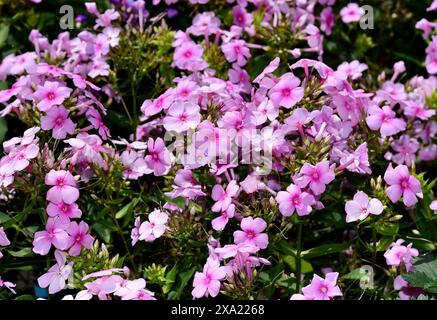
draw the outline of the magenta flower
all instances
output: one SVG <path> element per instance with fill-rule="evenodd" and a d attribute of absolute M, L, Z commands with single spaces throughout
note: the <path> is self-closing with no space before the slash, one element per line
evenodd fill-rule
<path fill-rule="evenodd" d="M 88 234 L 89 228 L 88 224 L 82 221 L 78 224 L 77 222 L 71 222 L 66 231 L 69 233 L 70 237 L 67 246 L 69 249 L 69 256 L 77 256 L 80 254 L 82 247 L 90 249 L 94 240 L 92 236 Z"/>
<path fill-rule="evenodd" d="M 47 207 L 46 209 L 48 216 L 54 218 L 58 217 L 62 222 L 63 223 L 69 223 L 71 218 L 80 218 L 82 214 L 82 213 L 77 204 L 75 203 L 68 204 L 61 201 L 62 202 L 56 203 L 50 202 Z"/>
<path fill-rule="evenodd" d="M 282 75 L 278 83 L 271 88 L 269 92 L 269 96 L 273 103 L 275 107 L 281 106 L 289 109 L 296 104 L 303 98 L 304 94 L 304 89 L 301 87 L 299 87 L 300 79 L 295 76 L 291 73 L 287 73 Z"/>
<path fill-rule="evenodd" d="M 402 239 L 398 239 L 397 241 L 391 244 L 391 245 L 384 254 L 386 261 L 387 265 L 397 267 L 401 265 L 405 265 L 407 271 L 413 271 L 414 267 L 411 260 L 419 255 L 418 249 L 412 248 L 412 242 L 407 246 L 402 245 L 405 241 Z"/>
<path fill-rule="evenodd" d="M 203 272 L 196 272 L 193 283 L 194 289 L 192 290 L 192 294 L 194 298 L 209 297 L 207 296 L 216 297 L 220 290 L 221 285 L 220 280 L 224 279 L 226 275 L 226 271 L 225 267 L 221 267 L 219 261 L 210 257 L 207 261 L 203 268 Z"/>
<path fill-rule="evenodd" d="M 363 9 L 355 3 L 349 3 L 347 6 L 341 9 L 340 14 L 341 18 L 344 23 L 358 22 L 365 13 L 364 9 Z"/>
<path fill-rule="evenodd" d="M 413 176 L 411 176 L 408 170 L 408 167 L 404 165 L 398 165 L 394 170 L 391 163 L 384 174 L 384 180 L 389 186 L 386 190 L 386 194 L 393 203 L 397 202 L 402 196 L 405 206 L 410 207 L 416 204 L 418 201 L 417 197 L 422 198 L 423 196 L 420 182 Z"/>
<path fill-rule="evenodd" d="M 268 245 L 269 239 L 268 241 L 268 236 L 266 233 L 262 233 L 267 227 L 267 223 L 261 218 L 257 218 L 253 219 L 252 217 L 247 217 L 242 219 L 241 224 L 241 228 L 243 231 L 238 230 L 233 233 L 234 238 L 234 242 L 237 244 L 243 243 L 244 244 L 250 244 L 255 245 L 261 249 L 265 249 Z"/>
<path fill-rule="evenodd" d="M 48 191 L 47 196 L 47 200 L 56 204 L 62 202 L 69 204 L 71 204 L 76 201 L 79 197 L 79 191 L 77 187 L 76 181 L 69 171 L 61 170 L 58 171 L 52 170 L 45 176 L 45 184 L 53 187 Z"/>
<path fill-rule="evenodd" d="M 246 42 L 243 40 L 234 40 L 227 43 L 222 44 L 221 49 L 224 54 L 227 61 L 231 63 L 235 61 L 237 62 L 237 63 L 240 67 L 244 66 L 247 62 L 247 59 L 251 57 L 250 51 L 246 46 Z"/>
<path fill-rule="evenodd" d="M 323 193 L 326 189 L 326 185 L 333 181 L 335 177 L 334 171 L 329 165 L 329 161 L 323 161 L 318 163 L 314 166 L 307 163 L 304 164 L 300 171 L 300 176 L 296 179 L 296 183 L 299 187 L 303 188 L 309 185 L 310 189 L 312 190 L 315 195 L 319 195 Z"/>
<path fill-rule="evenodd" d="M 69 111 L 62 106 L 57 107 L 53 107 L 47 112 L 46 116 L 41 116 L 41 128 L 44 130 L 52 130 L 52 136 L 56 139 L 63 139 L 69 134 L 73 134 L 75 130 L 75 125 L 69 117 L 68 119 Z"/>
<path fill-rule="evenodd" d="M 220 216 L 212 220 L 212 228 L 217 231 L 221 231 L 224 230 L 224 229 L 227 224 L 229 220 L 229 218 L 233 218 L 235 214 L 235 206 L 234 204 L 230 204 L 228 208 L 222 212 Z"/>
<path fill-rule="evenodd" d="M 45 81 L 44 86 L 38 86 L 34 94 L 34 98 L 39 101 L 37 105 L 39 110 L 45 112 L 50 111 L 51 107 L 60 105 L 68 98 L 69 98 L 72 91 L 70 88 L 63 86 L 58 82 Z"/>
<path fill-rule="evenodd" d="M 6 233 L 4 232 L 3 227 L 0 227 L 0 246 L 9 246 L 11 244 L 8 238 L 7 237 Z"/>
<path fill-rule="evenodd" d="M 363 220 L 368 217 L 369 214 L 376 215 L 381 214 L 384 209 L 383 205 L 382 205 L 381 201 L 375 198 L 369 199 L 366 193 L 362 192 L 363 191 L 358 191 L 354 196 L 353 200 L 347 201 L 345 205 L 345 210 L 347 214 L 346 218 L 346 222 L 351 222 L 359 220 Z"/>
<path fill-rule="evenodd" d="M 201 118 L 200 113 L 200 109 L 198 105 L 191 102 L 176 102 L 168 109 L 167 114 L 163 121 L 164 128 L 169 131 L 182 132 L 186 131 L 189 129 L 195 129 L 200 122 Z"/>
<path fill-rule="evenodd" d="M 52 245 L 59 250 L 63 250 L 67 248 L 69 236 L 65 230 L 66 225 L 62 223 L 59 219 L 48 218 L 46 225 L 46 230 L 42 231 L 36 232 L 34 236 L 33 247 L 33 251 L 38 254 L 42 255 L 46 255 L 49 251 Z"/>
<path fill-rule="evenodd" d="M 395 117 L 396 115 L 394 111 L 388 106 L 383 106 L 382 109 L 372 104 L 367 111 L 368 116 L 366 118 L 366 122 L 370 129 L 375 131 L 380 130 L 382 136 L 391 136 L 396 134 L 406 129 L 406 123 L 402 120 Z"/>
<path fill-rule="evenodd" d="M 66 253 L 56 250 L 55 252 L 56 264 L 49 269 L 48 272 L 38 278 L 38 283 L 41 288 L 48 288 L 49 294 L 53 294 L 58 292 L 64 289 L 66 285 L 66 281 L 69 277 L 72 271 L 73 262 L 71 262 L 66 265 Z"/>
<path fill-rule="evenodd" d="M 233 197 L 238 193 L 239 189 L 239 188 L 235 180 L 233 180 L 227 185 L 226 190 L 219 184 L 215 185 L 212 190 L 211 196 L 214 201 L 216 201 L 216 203 L 211 207 L 212 211 L 217 212 L 224 211 L 228 208 L 232 201 L 232 197 Z"/>
<path fill-rule="evenodd" d="M 287 191 L 281 191 L 277 193 L 276 198 L 277 203 L 278 201 L 280 213 L 284 216 L 290 216 L 296 211 L 299 216 L 304 216 L 309 214 L 312 210 L 311 204 L 314 204 L 315 200 L 313 196 L 306 192 L 301 192 L 301 190 L 297 185 L 291 184 L 287 187 Z"/>
<path fill-rule="evenodd" d="M 171 161 L 171 155 L 169 151 L 165 148 L 164 142 L 161 138 L 157 138 L 155 141 L 151 138 L 149 138 L 147 146 L 148 146 L 148 150 L 149 154 L 145 158 L 146 163 L 149 168 L 153 171 L 155 176 L 161 176 L 165 174 L 170 169 Z"/>
<path fill-rule="evenodd" d="M 144 240 L 148 242 L 154 241 L 156 239 L 162 236 L 168 228 L 166 225 L 168 220 L 168 215 L 164 212 L 157 209 L 151 212 L 148 216 L 148 220 L 142 223 L 139 228 L 139 240 Z"/>
<path fill-rule="evenodd" d="M 315 273 L 310 284 L 302 289 L 302 291 L 305 297 L 311 297 L 311 300 L 329 300 L 337 296 L 342 296 L 342 293 L 340 289 L 337 284 L 338 274 L 337 272 L 331 272 L 326 274 L 325 279 L 324 279 L 317 275 Z"/>

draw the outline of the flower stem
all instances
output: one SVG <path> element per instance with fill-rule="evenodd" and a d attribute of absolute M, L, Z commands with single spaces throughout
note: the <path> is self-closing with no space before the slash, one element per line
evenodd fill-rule
<path fill-rule="evenodd" d="M 297 226 L 297 236 L 296 243 L 297 247 L 296 252 L 296 292 L 299 293 L 301 285 L 301 257 L 302 241 L 302 237 L 303 221 L 299 221 L 298 225 Z"/>

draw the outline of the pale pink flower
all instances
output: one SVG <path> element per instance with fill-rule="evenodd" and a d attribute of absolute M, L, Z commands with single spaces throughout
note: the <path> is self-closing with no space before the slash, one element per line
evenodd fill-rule
<path fill-rule="evenodd" d="M 157 138 L 155 141 L 151 138 L 149 138 L 148 143 L 148 150 L 149 154 L 145 158 L 146 163 L 151 170 L 153 170 L 155 176 L 161 176 L 165 174 L 170 169 L 171 161 L 171 155 L 169 151 L 165 148 L 164 142 L 161 138 Z"/>
<path fill-rule="evenodd" d="M 376 215 L 381 214 L 384 209 L 383 205 L 382 205 L 381 201 L 375 198 L 369 199 L 368 195 L 362 191 L 358 191 L 354 196 L 353 200 L 347 201 L 345 205 L 345 210 L 347 214 L 346 218 L 346 222 L 351 222 L 359 220 L 363 220 L 369 216 L 369 214 Z"/>
<path fill-rule="evenodd" d="M 180 102 L 176 102 L 168 109 L 167 114 L 163 121 L 164 128 L 169 131 L 182 132 L 186 131 L 189 129 L 195 129 L 200 122 L 201 118 L 200 113 L 200 109 L 198 105 L 192 102 L 187 101 L 185 102 Z"/>
<path fill-rule="evenodd" d="M 11 282 L 2 280 L 0 275 L 0 288 L 4 287 L 10 291 L 14 294 L 16 294 L 16 292 L 13 288 L 17 287 L 15 286 L 17 285 Z"/>
<path fill-rule="evenodd" d="M 192 290 L 192 294 L 194 298 L 198 298 L 212 296 L 210 297 L 215 297 L 219 294 L 221 284 L 220 281 L 226 277 L 226 271 L 225 267 L 221 267 L 219 261 L 210 257 L 207 261 L 203 268 L 203 272 L 196 272 L 193 283 L 194 289 Z"/>
<path fill-rule="evenodd" d="M 60 219 L 48 218 L 46 225 L 46 230 L 42 231 L 36 232 L 34 236 L 33 247 L 33 251 L 38 254 L 42 255 L 46 255 L 49 251 L 52 245 L 59 250 L 63 250 L 67 248 L 69 236 L 65 230 L 66 225 L 61 222 Z"/>
<path fill-rule="evenodd" d="M 82 214 L 82 212 L 79 208 L 77 204 L 75 203 L 68 204 L 61 201 L 62 202 L 56 203 L 54 203 L 50 202 L 47 207 L 46 210 L 48 215 L 53 218 L 57 217 L 64 223 L 69 223 L 71 218 L 80 218 Z"/>
<path fill-rule="evenodd" d="M 51 107 L 55 106 L 60 105 L 68 98 L 69 98 L 72 91 L 73 90 L 69 88 L 64 86 L 63 87 L 61 83 L 57 82 L 46 81 L 43 86 L 38 86 L 34 94 L 34 98 L 39 101 L 37 105 L 38 109 L 44 112 L 48 111 Z"/>
<path fill-rule="evenodd" d="M 397 267 L 401 265 L 405 265 L 407 271 L 413 271 L 414 267 L 411 260 L 419 255 L 418 249 L 412 248 L 412 242 L 407 246 L 403 246 L 404 240 L 399 238 L 397 241 L 391 244 L 391 245 L 384 254 L 386 261 L 387 265 Z"/>
<path fill-rule="evenodd" d="M 235 62 L 235 60 L 240 67 L 244 66 L 247 62 L 247 59 L 251 57 L 250 50 L 247 48 L 245 40 L 234 40 L 227 43 L 222 44 L 221 49 L 224 54 L 227 61 L 231 63 Z"/>
<path fill-rule="evenodd" d="M 370 129 L 375 131 L 380 130 L 382 136 L 391 136 L 396 134 L 406 129 L 406 123 L 401 119 L 396 118 L 395 112 L 388 106 L 383 106 L 382 109 L 372 104 L 367 111 L 366 122 Z"/>
<path fill-rule="evenodd" d="M 144 240 L 148 242 L 154 241 L 156 239 L 162 236 L 168 228 L 166 225 L 168 220 L 168 215 L 164 212 L 157 209 L 151 212 L 148 216 L 148 220 L 142 223 L 139 228 L 139 240 Z"/>
<path fill-rule="evenodd" d="M 76 181 L 69 171 L 61 170 L 58 171 L 52 170 L 45 176 L 45 184 L 53 187 L 48 191 L 47 196 L 47 200 L 56 203 L 64 202 L 70 204 L 76 201 L 79 197 L 79 191 L 77 187 Z"/>
<path fill-rule="evenodd" d="M 235 243 L 238 244 L 242 243 L 247 244 L 251 244 L 255 245 L 261 249 L 265 249 L 268 245 L 269 239 L 268 241 L 268 236 L 266 233 L 262 233 L 267 227 L 267 223 L 261 218 L 257 218 L 253 219 L 252 217 L 247 217 L 242 219 L 241 223 L 241 227 L 242 231 L 238 230 L 233 233 Z"/>
<path fill-rule="evenodd" d="M 226 210 L 222 211 L 220 216 L 215 218 L 211 221 L 212 225 L 212 229 L 219 231 L 225 230 L 224 229 L 227 224 L 229 220 L 229 218 L 233 218 L 235 214 L 235 206 L 234 204 L 230 204 Z"/>
<path fill-rule="evenodd" d="M 276 198 L 277 203 L 278 201 L 280 213 L 284 216 L 290 216 L 296 211 L 299 216 L 304 216 L 309 214 L 312 210 L 311 204 L 314 204 L 315 200 L 313 196 L 306 192 L 302 192 L 300 188 L 294 184 L 290 184 L 287 188 L 287 191 L 281 191 L 277 193 Z"/>
<path fill-rule="evenodd" d="M 309 187 L 315 195 L 319 195 L 326 191 L 326 185 L 333 181 L 335 177 L 334 171 L 329 165 L 329 161 L 322 161 L 315 165 L 311 165 L 307 163 L 304 164 L 300 171 L 300 176 L 296 179 L 296 183 L 299 187 L 303 188 L 309 185 Z"/>
<path fill-rule="evenodd" d="M 49 294 L 53 294 L 58 292 L 64 289 L 66 285 L 66 281 L 69 277 L 72 271 L 73 262 L 66 264 L 66 254 L 58 250 L 55 251 L 56 264 L 49 269 L 48 272 L 38 278 L 38 283 L 41 288 L 48 288 Z"/>
<path fill-rule="evenodd" d="M 76 222 L 71 222 L 66 230 L 70 236 L 67 246 L 70 250 L 68 252 L 70 256 L 77 256 L 80 254 L 82 247 L 90 249 L 93 243 L 94 239 L 89 233 L 88 235 L 89 227 L 83 220 L 79 224 Z"/>
<path fill-rule="evenodd" d="M 404 114 L 409 117 L 413 119 L 427 120 L 431 117 L 435 115 L 435 110 L 432 110 L 426 109 L 424 104 L 416 102 L 410 101 L 406 101 L 405 103 L 404 110 Z"/>
<path fill-rule="evenodd" d="M 39 146 L 36 144 L 30 144 L 28 145 L 21 145 L 10 151 L 9 156 L 11 160 L 10 165 L 14 171 L 19 171 L 23 170 L 29 166 L 31 160 L 37 157 L 39 153 Z"/>
<path fill-rule="evenodd" d="M 384 174 L 384 180 L 389 186 L 386 190 L 387 195 L 393 203 L 397 202 L 402 196 L 405 206 L 410 207 L 416 204 L 418 201 L 417 197 L 422 198 L 423 196 L 420 182 L 413 176 L 411 176 L 408 170 L 408 167 L 404 165 L 398 165 L 394 170 L 391 163 Z"/>
<path fill-rule="evenodd" d="M 3 227 L 0 227 L 0 246 L 9 246 L 11 244 L 8 238 L 7 237 L 6 233 L 4 232 Z"/>
<path fill-rule="evenodd" d="M 291 73 L 287 73 L 282 75 L 278 83 L 271 88 L 269 92 L 269 96 L 273 103 L 275 107 L 281 106 L 289 109 L 297 103 L 303 98 L 304 94 L 304 89 L 301 87 L 299 87 L 300 79 L 295 76 Z"/>
<path fill-rule="evenodd" d="M 344 23 L 358 22 L 365 13 L 364 9 L 363 9 L 355 3 L 349 3 L 347 6 L 341 9 L 340 14 L 341 18 Z"/>
<path fill-rule="evenodd" d="M 137 242 L 138 242 L 140 234 L 139 230 L 141 225 L 141 221 L 140 217 L 136 217 L 135 221 L 134 222 L 134 227 L 131 231 L 131 243 L 133 247 Z"/>
<path fill-rule="evenodd" d="M 205 61 L 204 62 L 202 58 L 203 54 L 203 49 L 201 45 L 198 45 L 191 41 L 186 41 L 176 48 L 173 59 L 174 65 L 180 69 L 184 70 L 195 71 L 204 69 L 207 65 Z"/>
<path fill-rule="evenodd" d="M 331 272 L 326 274 L 325 278 L 321 278 L 319 275 L 314 274 L 313 278 L 310 284 L 302 289 L 302 291 L 305 297 L 311 297 L 310 301 L 311 300 L 329 300 L 337 296 L 342 296 L 342 292 L 337 284 L 338 274 L 337 272 Z"/>
<path fill-rule="evenodd" d="M 75 130 L 75 125 L 72 120 L 68 118 L 69 111 L 62 106 L 57 107 L 53 107 L 49 110 L 47 112 L 46 116 L 41 117 L 41 128 L 44 130 L 52 130 L 52 136 L 56 139 L 63 139 L 69 134 L 73 134 Z"/>
<path fill-rule="evenodd" d="M 232 197 L 233 197 L 238 194 L 239 188 L 235 180 L 233 180 L 227 185 L 226 190 L 219 184 L 215 185 L 212 190 L 211 196 L 214 201 L 216 201 L 216 202 L 212 207 L 212 211 L 217 212 L 226 210 L 228 208 L 232 201 Z"/>

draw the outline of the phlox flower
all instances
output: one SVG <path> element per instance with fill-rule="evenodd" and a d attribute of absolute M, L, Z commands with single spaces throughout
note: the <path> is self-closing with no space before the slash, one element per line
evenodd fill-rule
<path fill-rule="evenodd" d="M 90 249 L 94 240 L 94 239 L 88 232 L 90 227 L 84 221 L 80 221 L 80 223 L 75 222 L 71 222 L 67 228 L 66 231 L 69 233 L 70 237 L 68 241 L 67 248 L 69 248 L 68 252 L 70 256 L 77 256 L 80 254 L 82 247 Z"/>
<path fill-rule="evenodd" d="M 155 176 L 161 176 L 165 174 L 170 169 L 171 161 L 171 155 L 169 151 L 165 148 L 164 142 L 161 138 L 157 138 L 155 141 L 151 138 L 149 138 L 148 143 L 148 154 L 145 158 L 146 163 L 148 167 L 152 170 Z"/>
<path fill-rule="evenodd" d="M 417 197 L 422 198 L 423 196 L 420 183 L 416 177 L 410 175 L 409 171 L 407 166 L 403 165 L 399 165 L 393 169 L 391 163 L 384 174 L 384 180 L 389 186 L 386 190 L 386 194 L 393 203 L 397 202 L 402 196 L 405 206 L 410 207 L 416 204 L 418 201 Z"/>
<path fill-rule="evenodd" d="M 194 298 L 209 297 L 207 296 L 216 297 L 220 290 L 221 285 L 220 280 L 224 279 L 226 275 L 226 271 L 225 267 L 221 267 L 219 261 L 210 257 L 205 264 L 202 272 L 196 272 L 194 277 L 192 294 Z"/>
<path fill-rule="evenodd" d="M 204 36 L 206 37 L 212 34 L 216 34 L 220 29 L 220 24 L 221 24 L 220 20 L 215 16 L 213 12 L 202 12 L 204 13 L 197 14 L 194 18 L 191 26 L 187 30 L 188 33 L 198 36 Z"/>
<path fill-rule="evenodd" d="M 168 109 L 167 114 L 163 121 L 164 128 L 169 131 L 182 132 L 186 131 L 189 129 L 195 129 L 200 122 L 201 118 L 200 113 L 200 109 L 198 105 L 194 103 L 190 102 L 180 102 L 176 102 Z"/>
<path fill-rule="evenodd" d="M 363 9 L 355 3 L 349 3 L 347 6 L 341 9 L 340 14 L 341 18 L 344 23 L 358 22 L 365 13 L 364 9 Z"/>
<path fill-rule="evenodd" d="M 89 290 L 82 290 L 78 292 L 74 298 L 72 295 L 67 295 L 62 298 L 62 300 L 86 300 L 91 300 L 93 296 L 92 294 L 87 291 Z"/>
<path fill-rule="evenodd" d="M 36 144 L 31 144 L 27 145 L 20 145 L 10 151 L 9 155 L 11 168 L 15 171 L 19 171 L 23 170 L 29 166 L 31 160 L 37 157 L 39 153 L 39 146 Z"/>
<path fill-rule="evenodd" d="M 61 201 L 62 202 L 56 203 L 54 203 L 50 202 L 47 207 L 46 209 L 48 216 L 54 218 L 58 217 L 61 221 L 61 222 L 66 224 L 70 222 L 70 219 L 75 218 L 80 218 L 82 214 L 82 212 L 79 208 L 77 204 L 75 203 L 68 204 Z"/>
<path fill-rule="evenodd" d="M 302 289 L 302 292 L 304 296 L 304 300 L 330 300 L 337 296 L 342 296 L 342 292 L 337 284 L 338 274 L 337 272 L 331 272 L 326 274 L 325 279 L 315 274 L 310 284 Z M 299 294 L 296 298 L 291 300 L 302 300 Z"/>
<path fill-rule="evenodd" d="M 306 108 L 296 108 L 298 109 L 294 109 L 292 115 L 288 117 L 284 120 L 285 125 L 287 130 L 292 131 L 298 131 L 302 133 L 304 132 L 303 127 L 312 120 L 312 118 L 310 114 Z"/>
<path fill-rule="evenodd" d="M 331 34 L 333 26 L 334 26 L 334 16 L 333 11 L 331 7 L 326 7 L 321 11 L 320 16 L 320 29 L 325 32 L 325 34 L 329 36 Z"/>
<path fill-rule="evenodd" d="M 135 221 L 134 222 L 134 227 L 131 231 L 131 243 L 133 247 L 137 242 L 138 242 L 140 234 L 139 230 L 141 225 L 141 221 L 140 217 L 136 217 Z"/>
<path fill-rule="evenodd" d="M 93 61 L 89 63 L 88 68 L 88 76 L 92 78 L 95 78 L 99 76 L 107 76 L 109 75 L 110 67 L 108 63 L 101 59 L 94 59 Z"/>
<path fill-rule="evenodd" d="M 388 106 L 383 106 L 382 109 L 372 104 L 367 111 L 366 122 L 370 129 L 375 131 L 380 130 L 382 136 L 391 136 L 396 134 L 406 129 L 406 123 L 401 119 L 396 118 L 395 112 Z"/>
<path fill-rule="evenodd" d="M 362 72 L 368 69 L 367 65 L 363 63 L 361 63 L 357 60 L 354 60 L 350 62 L 344 62 L 338 66 L 337 71 L 339 73 L 343 75 L 345 79 L 349 78 L 353 80 L 354 80 L 358 79 L 362 77 Z"/>
<path fill-rule="evenodd" d="M 245 10 L 245 8 L 239 6 L 235 6 L 232 10 L 233 18 L 233 24 L 243 28 L 247 26 L 251 26 L 253 22 L 253 15 L 249 13 Z"/>
<path fill-rule="evenodd" d="M 267 248 L 269 240 L 268 241 L 268 236 L 266 233 L 262 233 L 267 227 L 267 223 L 261 218 L 257 218 L 253 219 L 252 217 L 247 217 L 242 219 L 241 223 L 241 227 L 242 231 L 238 230 L 233 233 L 234 238 L 234 242 L 237 244 L 244 243 L 251 244 L 255 245 L 261 249 Z"/>
<path fill-rule="evenodd" d="M 249 48 L 247 48 L 246 43 L 244 40 L 233 40 L 229 42 L 222 44 L 221 49 L 224 54 L 227 61 L 231 63 L 236 61 L 239 66 L 241 67 L 243 66 L 247 63 L 247 59 L 251 56 Z"/>
<path fill-rule="evenodd" d="M 214 201 L 216 201 L 214 205 L 212 206 L 211 210 L 215 212 L 218 212 L 226 210 L 228 208 L 232 201 L 232 197 L 233 197 L 238 194 L 239 188 L 235 180 L 233 180 L 227 185 L 226 190 L 219 184 L 215 185 L 212 190 L 211 196 Z"/>
<path fill-rule="evenodd" d="M 60 219 L 48 218 L 46 225 L 46 229 L 43 231 L 36 232 L 34 236 L 33 247 L 33 251 L 38 254 L 42 255 L 46 255 L 49 251 L 52 245 L 57 249 L 62 250 L 66 249 L 68 245 L 68 241 L 69 237 L 65 229 L 66 229 L 67 225 L 63 224 Z"/>
<path fill-rule="evenodd" d="M 234 204 L 230 204 L 226 210 L 222 211 L 220 216 L 215 218 L 211 221 L 212 224 L 212 228 L 217 231 L 221 231 L 224 230 L 224 229 L 227 224 L 229 220 L 229 218 L 233 218 L 235 214 L 235 206 Z"/>
<path fill-rule="evenodd" d="M 8 281 L 4 281 L 1 277 L 0 275 L 0 288 L 4 287 L 10 291 L 14 294 L 16 294 L 16 292 L 13 288 L 17 287 L 15 286 L 17 285 L 13 283 Z"/>
<path fill-rule="evenodd" d="M 66 285 L 66 281 L 69 277 L 72 271 L 73 262 L 66 264 L 66 254 L 56 249 L 55 254 L 56 264 L 51 267 L 48 272 L 38 278 L 38 283 L 41 288 L 48 288 L 49 294 L 53 294 L 58 292 L 64 289 Z"/>
<path fill-rule="evenodd" d="M 183 42 L 179 47 L 176 48 L 173 59 L 174 65 L 180 69 L 184 70 L 195 71 L 204 69 L 207 65 L 205 61 L 204 62 L 202 58 L 203 54 L 203 49 L 201 45 L 198 45 L 191 41 Z"/>
<path fill-rule="evenodd" d="M 345 205 L 345 210 L 347 214 L 346 218 L 346 222 L 351 222 L 359 220 L 363 220 L 369 216 L 369 214 L 376 215 L 381 214 L 384 208 L 380 200 L 375 198 L 369 199 L 368 195 L 362 191 L 358 191 L 354 196 L 353 200 L 347 201 Z"/>
<path fill-rule="evenodd" d="M 409 117 L 413 119 L 427 120 L 431 117 L 435 115 L 435 110 L 430 110 L 425 108 L 425 105 L 421 103 L 409 101 L 407 101 L 403 104 L 405 104 L 404 109 L 404 114 Z"/>
<path fill-rule="evenodd" d="M 161 95 L 152 101 L 150 100 L 145 100 L 141 106 L 141 110 L 147 118 L 169 108 L 173 103 L 174 101 L 174 91 L 173 89 L 169 89 L 166 91 Z"/>
<path fill-rule="evenodd" d="M 120 155 L 120 159 L 126 169 L 123 172 L 123 176 L 128 179 L 132 179 L 135 180 L 142 176 L 142 175 L 147 174 L 153 172 L 153 171 L 149 169 L 147 165 L 143 156 L 139 153 L 133 150 L 126 150 Z"/>
<path fill-rule="evenodd" d="M 407 135 L 403 135 L 397 140 L 393 141 L 391 145 L 393 150 L 397 152 L 392 158 L 393 162 L 397 164 L 404 164 L 410 167 L 415 160 L 416 153 L 419 149 L 419 144 L 417 140 Z"/>
<path fill-rule="evenodd" d="M 46 81 L 43 86 L 38 86 L 34 94 L 34 97 L 38 102 L 37 106 L 39 110 L 44 112 L 49 111 L 51 107 L 60 105 L 68 98 L 69 98 L 72 91 L 73 90 L 69 88 L 64 86 L 63 87 L 61 83 L 57 82 Z"/>
<path fill-rule="evenodd" d="M 183 197 L 190 200 L 194 199 L 199 196 L 203 196 L 206 195 L 201 189 L 199 182 L 195 179 L 191 170 L 181 169 L 177 171 L 174 181 L 175 185 L 173 186 L 174 190 L 165 194 L 172 198 Z"/>
<path fill-rule="evenodd" d="M 47 196 L 47 200 L 51 202 L 56 203 L 64 202 L 68 204 L 74 203 L 79 197 L 79 191 L 77 187 L 76 181 L 69 171 L 61 170 L 58 171 L 52 170 L 45 176 L 45 184 L 53 187 L 48 191 Z"/>
<path fill-rule="evenodd" d="M 309 185 L 309 187 L 315 195 L 319 195 L 326 191 L 326 185 L 333 181 L 335 177 L 334 171 L 329 165 L 329 161 L 322 161 L 315 165 L 311 165 L 307 163 L 304 164 L 300 171 L 299 177 L 296 179 L 296 183 L 299 187 L 303 188 Z"/>
<path fill-rule="evenodd" d="M 8 238 L 7 237 L 6 233 L 4 231 L 3 227 L 0 227 L 0 246 L 9 246 L 11 244 Z"/>
<path fill-rule="evenodd" d="M 304 216 L 309 214 L 312 210 L 311 204 L 314 204 L 315 200 L 313 196 L 306 192 L 302 192 L 300 188 L 294 184 L 290 184 L 287 188 L 287 190 L 278 192 L 276 196 L 276 201 L 278 202 L 280 211 L 283 216 L 290 216 L 296 211 L 299 216 Z"/>
<path fill-rule="evenodd" d="M 384 254 L 386 261 L 387 265 L 397 267 L 401 265 L 405 266 L 407 271 L 411 271 L 415 268 L 412 264 L 412 258 L 417 257 L 419 254 L 418 250 L 412 247 L 412 243 L 406 246 L 403 245 L 404 241 L 403 239 L 399 239 L 395 242 L 393 242 Z"/>
<path fill-rule="evenodd" d="M 102 276 L 98 278 L 91 282 L 85 283 L 85 287 L 91 295 L 95 295 L 101 300 L 108 300 L 108 295 L 112 294 L 119 289 L 120 285 L 124 280 L 121 276 L 117 275 L 109 275 L 107 276 Z"/>
<path fill-rule="evenodd" d="M 168 215 L 164 212 L 157 209 L 151 212 L 148 216 L 148 220 L 142 223 L 139 228 L 139 240 L 144 240 L 148 242 L 154 241 L 156 239 L 162 236 L 168 228 L 166 225 L 168 220 Z"/>
<path fill-rule="evenodd" d="M 69 111 L 62 106 L 56 107 L 56 106 L 51 108 L 51 109 L 47 111 L 46 116 L 41 117 L 41 128 L 44 130 L 52 130 L 52 136 L 56 139 L 63 139 L 69 134 L 73 134 L 75 130 L 75 125 L 69 117 L 68 119 Z"/>
<path fill-rule="evenodd" d="M 28 72 L 28 73 L 32 72 L 35 66 L 35 59 L 37 58 L 37 54 L 34 52 L 27 52 L 22 54 L 15 57 L 14 62 L 11 66 L 9 73 L 13 75 L 19 75 L 24 73 L 24 71 Z"/>
<path fill-rule="evenodd" d="M 268 94 L 273 103 L 274 106 L 277 107 L 281 106 L 289 109 L 296 104 L 303 98 L 304 94 L 304 89 L 298 86 L 301 84 L 299 79 L 291 73 L 287 73 L 282 75 L 278 83 L 271 88 Z"/>
<path fill-rule="evenodd" d="M 340 159 L 340 164 L 341 168 L 345 168 L 349 171 L 354 172 L 361 174 L 371 174 L 370 164 L 369 160 L 367 143 L 365 142 L 360 145 L 357 148 L 353 153 L 345 153 Z"/>
<path fill-rule="evenodd" d="M 410 300 L 412 296 L 413 297 L 416 297 L 423 293 L 423 289 L 419 288 L 415 288 L 411 286 L 408 282 L 403 279 L 401 275 L 399 275 L 394 279 L 393 284 L 393 288 L 398 291 L 399 291 L 399 299 L 402 300 Z"/>

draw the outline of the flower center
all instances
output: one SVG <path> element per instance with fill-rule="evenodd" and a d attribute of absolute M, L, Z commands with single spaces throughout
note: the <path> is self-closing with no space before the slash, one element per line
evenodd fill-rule
<path fill-rule="evenodd" d="M 291 93 L 291 90 L 288 88 L 283 88 L 281 91 L 282 96 L 287 97 L 289 97 Z"/>
<path fill-rule="evenodd" d="M 54 92 L 50 92 L 47 94 L 47 98 L 50 100 L 54 100 L 55 98 L 55 93 Z"/>
<path fill-rule="evenodd" d="M 59 116 L 58 116 L 55 121 L 56 125 L 60 126 L 60 124 L 61 126 L 63 122 L 63 118 Z"/>
<path fill-rule="evenodd" d="M 192 54 L 192 52 L 190 51 L 186 51 L 184 54 L 185 57 L 187 58 L 191 58 Z"/>

